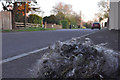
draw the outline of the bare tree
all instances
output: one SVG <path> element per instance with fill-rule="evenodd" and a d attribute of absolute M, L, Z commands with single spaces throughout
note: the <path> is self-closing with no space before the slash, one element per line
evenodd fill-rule
<path fill-rule="evenodd" d="M 108 18 L 109 16 L 109 11 L 110 9 L 109 4 L 109 0 L 101 0 L 98 4 L 99 8 L 101 13 L 103 13 L 104 18 Z"/>
<path fill-rule="evenodd" d="M 60 3 L 59 3 L 55 6 L 53 8 L 52 12 L 56 14 L 60 12 L 62 12 L 64 14 L 70 14 L 72 11 L 72 5 L 62 3 L 61 1 Z"/>

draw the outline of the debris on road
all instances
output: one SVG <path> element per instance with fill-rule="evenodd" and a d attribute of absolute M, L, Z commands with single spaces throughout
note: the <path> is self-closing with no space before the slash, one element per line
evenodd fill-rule
<path fill-rule="evenodd" d="M 44 54 L 41 59 L 39 59 L 35 66 L 34 66 L 32 74 L 35 76 L 33 77 L 42 78 L 97 78 L 101 79 L 106 77 L 109 78 L 113 78 L 117 76 L 118 76 L 118 72 L 117 72 L 119 68 L 120 67 L 119 62 L 120 57 L 118 53 L 114 51 L 103 46 L 104 45 L 103 43 L 101 44 L 96 45 L 91 42 L 93 41 L 88 38 L 86 38 L 84 43 L 81 43 L 80 38 L 74 38 L 69 41 L 65 42 L 61 42 L 59 41 L 54 44 L 53 45 L 49 47 L 49 53 Z"/>

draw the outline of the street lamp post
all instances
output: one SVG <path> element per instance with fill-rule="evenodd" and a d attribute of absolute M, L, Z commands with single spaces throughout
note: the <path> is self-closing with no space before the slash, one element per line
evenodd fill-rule
<path fill-rule="evenodd" d="M 80 10 L 80 27 L 82 27 L 82 12 Z"/>

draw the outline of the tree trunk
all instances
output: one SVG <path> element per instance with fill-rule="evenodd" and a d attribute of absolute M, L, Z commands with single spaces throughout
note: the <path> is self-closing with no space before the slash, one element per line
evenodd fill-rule
<path fill-rule="evenodd" d="M 15 20 L 16 10 L 17 6 L 17 2 L 15 2 L 14 5 L 12 13 L 12 29 L 16 29 Z"/>

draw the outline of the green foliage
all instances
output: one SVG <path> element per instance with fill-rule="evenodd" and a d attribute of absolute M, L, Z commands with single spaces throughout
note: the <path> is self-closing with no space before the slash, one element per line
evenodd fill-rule
<path fill-rule="evenodd" d="M 85 26 L 87 28 L 91 28 L 91 24 L 87 23 L 84 23 L 83 26 Z"/>
<path fill-rule="evenodd" d="M 69 25 L 72 24 L 70 25 L 75 25 L 71 27 L 73 27 L 77 26 L 78 22 L 80 22 L 78 18 L 79 18 L 79 16 L 75 14 L 70 14 L 72 15 L 67 15 L 65 19 L 67 19 L 69 21 Z"/>
<path fill-rule="evenodd" d="M 59 25 L 61 20 L 64 20 L 65 19 L 65 15 L 61 12 L 59 12 L 55 15 L 52 15 L 44 17 L 43 20 L 43 21 L 48 23 L 49 25 L 49 23 L 52 24 L 58 24 Z"/>
<path fill-rule="evenodd" d="M 23 22 L 24 21 L 24 17 L 22 13 L 16 13 L 15 17 L 15 21 L 18 22 Z"/>
<path fill-rule="evenodd" d="M 77 24 L 77 22 L 75 18 L 71 18 L 70 22 L 72 26 L 73 25 L 76 26 Z"/>
<path fill-rule="evenodd" d="M 109 17 L 109 13 L 106 12 L 104 15 L 104 18 L 108 18 Z"/>
<path fill-rule="evenodd" d="M 99 22 L 100 22 L 104 19 L 102 17 L 99 17 Z"/>
<path fill-rule="evenodd" d="M 57 20 L 60 20 L 58 21 L 63 20 L 65 19 L 65 14 L 61 13 L 63 12 L 58 12 L 56 15 Z"/>
<path fill-rule="evenodd" d="M 63 28 L 67 28 L 69 24 L 68 20 L 61 20 L 61 25 L 62 23 Z"/>
<path fill-rule="evenodd" d="M 61 20 L 64 20 L 65 19 L 65 15 L 61 12 L 59 12 L 55 15 L 52 15 L 44 17 L 43 20 L 43 21 L 48 23 L 49 25 L 49 23 L 52 24 L 60 24 Z"/>
<path fill-rule="evenodd" d="M 29 23 L 37 24 L 41 24 L 42 20 L 42 17 L 39 16 L 35 14 L 30 14 L 28 20 Z"/>
<path fill-rule="evenodd" d="M 52 24 L 59 24 L 57 25 L 62 24 L 63 28 L 67 28 L 69 24 L 70 26 L 70 24 L 75 26 L 72 27 L 78 26 L 77 25 L 79 21 L 79 16 L 75 14 L 71 14 L 67 15 L 62 13 L 64 12 L 59 12 L 55 15 L 52 15 L 44 17 L 43 20 L 43 21 L 48 23 L 49 25 L 49 23 Z"/>
<path fill-rule="evenodd" d="M 47 16 L 43 18 L 43 21 L 48 23 L 49 25 L 49 23 L 52 24 L 59 24 L 59 20 L 55 17 L 57 16 L 51 15 L 49 16 L 47 18 Z"/>

